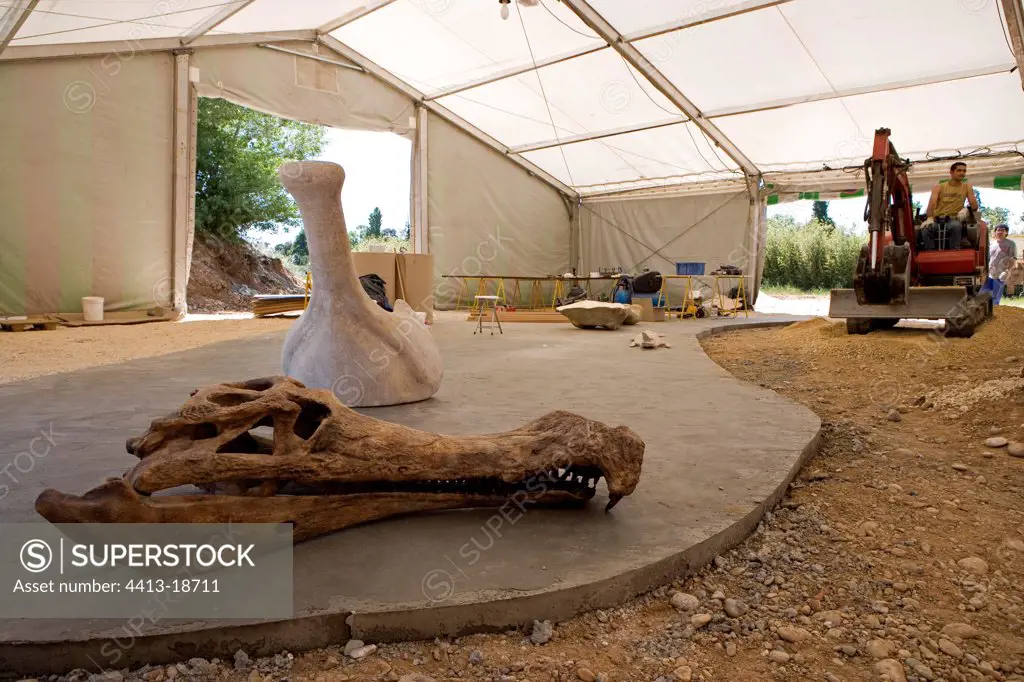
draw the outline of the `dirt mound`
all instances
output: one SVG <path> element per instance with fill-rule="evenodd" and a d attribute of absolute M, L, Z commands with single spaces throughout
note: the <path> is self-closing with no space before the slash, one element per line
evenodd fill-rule
<path fill-rule="evenodd" d="M 930 327 L 927 323 L 907 321 L 892 329 L 874 331 L 866 335 L 848 335 L 843 321 L 832 322 L 820 317 L 790 325 L 780 332 L 788 343 L 804 346 L 823 356 L 832 358 L 849 357 L 865 362 L 864 369 L 881 365 L 906 368 L 924 363 L 939 363 L 947 367 L 973 365 L 986 360 L 994 354 L 999 356 L 1008 355 L 1017 347 L 1024 324 L 1024 309 L 1007 306 L 998 306 L 993 317 L 980 326 L 970 339 L 945 337 L 939 324 Z"/>
<path fill-rule="evenodd" d="M 232 311 L 250 312 L 252 295 L 259 294 L 303 293 L 304 283 L 284 267 L 282 260 L 262 255 L 243 242 L 234 242 L 197 233 L 195 238 L 187 296 L 189 311 L 205 313 Z"/>

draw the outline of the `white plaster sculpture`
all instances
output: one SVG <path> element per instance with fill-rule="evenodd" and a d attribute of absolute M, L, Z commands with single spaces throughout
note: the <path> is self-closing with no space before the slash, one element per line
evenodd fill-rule
<path fill-rule="evenodd" d="M 286 163 L 279 168 L 279 178 L 298 204 L 307 239 L 313 278 L 313 285 L 308 306 L 288 332 L 282 352 L 283 372 L 308 387 L 332 390 L 337 398 L 348 407 L 394 405 L 428 399 L 440 388 L 443 372 L 442 357 L 429 329 L 404 300 L 395 300 L 392 313 L 383 309 L 365 293 L 355 269 L 341 203 L 341 192 L 346 173 L 339 165 L 330 162 L 305 161 Z"/>

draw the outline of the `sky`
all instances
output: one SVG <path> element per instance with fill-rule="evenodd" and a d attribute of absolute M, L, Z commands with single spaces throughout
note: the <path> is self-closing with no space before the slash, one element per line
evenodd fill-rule
<path fill-rule="evenodd" d="M 382 227 L 402 233 L 409 218 L 411 141 L 392 133 L 348 130 L 328 128 L 327 145 L 318 159 L 336 162 L 344 168 L 346 177 L 342 192 L 342 202 L 347 226 L 351 232 L 360 225 L 367 225 L 369 215 L 376 206 L 382 211 Z M 979 188 L 983 205 L 1010 209 L 1010 232 L 1021 233 L 1024 228 L 1020 218 L 1024 211 L 1024 192 Z M 830 200 L 829 214 L 840 226 L 853 226 L 859 233 L 867 230 L 863 220 L 864 198 Z M 806 222 L 811 216 L 813 201 L 799 201 L 768 206 L 768 216 L 791 215 L 799 222 Z M 300 228 L 292 228 L 273 233 L 260 233 L 255 237 L 272 245 L 293 240 Z M 929 194 L 914 194 L 915 199 L 926 207 Z"/>
<path fill-rule="evenodd" d="M 1024 192 L 996 189 L 978 188 L 982 205 L 992 207 L 1004 207 L 1010 210 L 1009 227 L 1014 234 L 1024 231 L 1024 224 L 1020 219 L 1024 211 Z M 829 216 L 840 226 L 853 226 L 857 232 L 866 232 L 866 224 L 863 219 L 865 197 L 857 198 L 830 200 L 828 208 Z M 791 215 L 799 222 L 804 222 L 810 219 L 812 214 L 813 201 L 799 201 L 778 204 L 768 207 L 767 216 Z M 923 208 L 927 207 L 930 194 L 926 193 L 914 193 L 914 200 L 920 202 Z"/>
<path fill-rule="evenodd" d="M 401 235 L 409 218 L 410 189 L 411 141 L 392 133 L 348 130 L 327 128 L 327 146 L 317 160 L 331 161 L 342 166 L 346 176 L 342 191 L 342 204 L 347 227 L 351 233 L 358 226 L 368 224 L 368 217 L 375 207 L 379 207 L 382 214 L 382 229 L 394 229 Z M 254 236 L 272 245 L 293 240 L 300 228 L 283 228 L 277 233 L 265 232 Z"/>

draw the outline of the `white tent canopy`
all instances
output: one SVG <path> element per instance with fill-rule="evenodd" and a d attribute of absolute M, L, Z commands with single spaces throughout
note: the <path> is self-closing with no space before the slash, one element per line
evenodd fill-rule
<path fill-rule="evenodd" d="M 633 218 L 693 214 L 699 204 L 643 206 L 636 201 L 739 193 L 750 201 L 731 201 L 700 227 L 734 243 L 718 251 L 750 253 L 746 266 L 755 273 L 765 203 L 813 194 L 841 196 L 863 187 L 856 170 L 870 154 L 874 129 L 889 127 L 900 154 L 915 161 L 915 178 L 938 179 L 953 157 L 965 158 L 990 184 L 1019 187 L 1024 158 L 1017 148 L 1024 139 L 1024 14 L 1020 0 L 510 0 L 194 0 L 0 0 L 0 125 L 44 126 L 45 122 L 4 119 L 4 83 L 15 106 L 29 106 L 18 93 L 33 62 L 70 59 L 83 66 L 98 59 L 90 77 L 63 83 L 64 108 L 72 110 L 85 98 L 121 97 L 110 117 L 128 116 L 133 92 L 121 91 L 112 74 L 146 68 L 154 79 L 163 78 L 176 99 L 172 132 L 153 126 L 175 139 L 172 263 L 180 271 L 191 233 L 188 201 L 190 96 L 219 96 L 280 115 L 333 125 L 386 130 L 415 138 L 413 208 L 416 250 L 436 253 L 446 273 L 462 256 L 432 247 L 436 215 L 460 220 L 459 185 L 430 179 L 463 172 L 463 188 L 510 161 L 529 173 L 492 189 L 495 199 L 474 203 L 476 223 L 495 223 L 527 240 L 531 229 L 565 234 L 539 264 L 510 260 L 505 267 L 546 272 L 645 261 L 655 249 L 629 240 L 612 247 L 584 216 L 637 209 Z M 440 167 L 438 158 L 448 158 L 458 134 L 501 155 L 481 155 L 475 168 Z M 566 202 L 542 200 L 544 227 L 536 205 L 524 213 L 512 185 L 538 181 Z M 666 259 L 699 260 L 706 252 L 693 253 L 661 253 Z M 667 236 L 693 225 L 644 226 Z M 494 229 L 448 226 L 450 234 Z M 165 54 L 164 61 L 139 59 L 142 53 Z"/>
<path fill-rule="evenodd" d="M 740 177 L 744 173 L 820 170 L 860 164 L 869 153 L 874 128 L 890 127 L 901 152 L 913 160 L 975 150 L 1011 152 L 1024 137 L 1024 98 L 1012 44 L 1021 38 L 1020 16 L 1006 0 L 553 0 L 511 2 L 509 19 L 501 20 L 499 0 L 290 0 L 9 0 L 0 42 L 9 43 L 3 58 L 18 58 L 26 47 L 37 55 L 67 44 L 180 38 L 182 43 L 255 34 L 267 42 L 290 31 L 311 30 L 316 36 L 333 38 L 462 119 L 581 195 Z"/>

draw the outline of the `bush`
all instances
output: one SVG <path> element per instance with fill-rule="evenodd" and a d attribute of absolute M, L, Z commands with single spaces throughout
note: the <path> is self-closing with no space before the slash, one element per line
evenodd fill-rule
<path fill-rule="evenodd" d="M 410 240 L 401 238 L 388 236 L 384 237 L 365 237 L 359 240 L 353 247 L 353 251 L 370 251 L 374 247 L 378 247 L 383 246 L 388 252 L 406 250 L 411 251 Z"/>
<path fill-rule="evenodd" d="M 847 288 L 852 286 L 854 272 L 861 247 L 865 242 L 865 237 L 828 224 L 813 220 L 805 224 L 798 224 L 789 217 L 774 217 L 769 220 L 766 240 L 763 285 L 771 287 L 790 286 L 801 290 Z"/>

